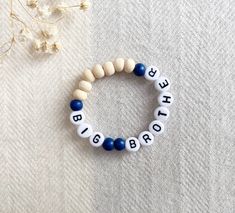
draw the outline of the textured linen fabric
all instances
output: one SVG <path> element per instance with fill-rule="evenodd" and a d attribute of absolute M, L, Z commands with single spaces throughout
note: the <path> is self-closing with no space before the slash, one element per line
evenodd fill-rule
<path fill-rule="evenodd" d="M 48 212 L 109 213 L 153 213 L 193 213 L 235 213 L 235 106 L 235 69 L 235 2 L 231 0 L 115 0 L 97 0 L 92 2 L 92 9 L 86 13 L 81 13 L 76 10 L 69 15 L 61 26 L 61 40 L 64 48 L 59 55 L 38 57 L 31 55 L 20 43 L 15 47 L 10 57 L 5 59 L 0 70 L 0 213 Z M 77 137 L 75 129 L 68 120 L 70 110 L 68 106 L 73 91 L 84 68 L 119 57 L 133 57 L 136 61 L 155 65 L 172 80 L 172 92 L 175 98 L 175 103 L 170 109 L 171 115 L 164 135 L 156 138 L 155 144 L 134 154 L 113 152 L 108 154 L 101 149 L 93 149 L 88 142 Z M 152 85 L 141 78 L 126 74 L 121 74 L 97 81 L 94 85 L 93 90 L 85 104 L 85 111 L 88 121 L 93 125 L 94 129 L 110 136 L 136 136 L 141 131 L 145 130 L 152 119 L 154 109 L 157 105 L 157 95 Z M 9 6 L 8 1 L 0 0 L 0 10 L 1 18 L 0 39 L 2 43 L 10 36 L 7 14 Z M 28 15 L 18 6 L 17 11 L 23 18 Z"/>

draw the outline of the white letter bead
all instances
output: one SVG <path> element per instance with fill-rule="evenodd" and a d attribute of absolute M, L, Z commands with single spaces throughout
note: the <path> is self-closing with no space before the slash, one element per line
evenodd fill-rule
<path fill-rule="evenodd" d="M 149 145 L 153 144 L 154 140 L 154 137 L 152 133 L 148 131 L 143 131 L 145 132 L 141 132 L 138 138 L 139 142 L 140 140 L 141 145 L 145 146 L 149 146 Z"/>
<path fill-rule="evenodd" d="M 86 100 L 87 98 L 87 93 L 86 92 L 79 89 L 78 89 L 74 91 L 73 96 L 75 99 L 82 100 Z"/>
<path fill-rule="evenodd" d="M 92 127 L 91 125 L 86 123 L 82 123 L 77 129 L 77 134 L 82 138 L 87 138 L 91 136 L 93 132 Z"/>
<path fill-rule="evenodd" d="M 165 92 L 169 90 L 171 85 L 169 79 L 165 77 L 161 76 L 160 78 L 155 81 L 155 86 L 156 90 L 158 90 L 160 92 Z"/>
<path fill-rule="evenodd" d="M 138 151 L 140 147 L 140 143 L 138 139 L 134 137 L 131 137 L 127 139 L 126 142 L 126 150 L 130 152 L 134 152 Z"/>
<path fill-rule="evenodd" d="M 174 100 L 174 99 L 171 93 L 167 92 L 164 92 L 160 94 L 158 98 L 158 103 L 162 106 L 168 107 L 171 106 Z"/>
<path fill-rule="evenodd" d="M 92 88 L 92 84 L 90 82 L 82 80 L 82 81 L 79 82 L 79 89 L 85 91 L 86 92 L 90 92 Z"/>
<path fill-rule="evenodd" d="M 104 71 L 106 76 L 110 76 L 114 74 L 115 72 L 114 66 L 112 62 L 106 62 L 103 66 Z"/>
<path fill-rule="evenodd" d="M 89 82 L 94 82 L 95 80 L 95 78 L 92 72 L 90 71 L 92 70 L 86 69 L 85 70 L 83 74 L 83 79 Z"/>
<path fill-rule="evenodd" d="M 156 108 L 154 112 L 154 115 L 156 119 L 161 121 L 165 121 L 169 118 L 170 114 L 170 113 L 169 109 L 165 107 L 160 106 Z"/>
<path fill-rule="evenodd" d="M 83 112 L 81 111 L 73 111 L 70 115 L 70 119 L 71 123 L 75 125 L 79 125 L 83 123 L 85 119 L 85 116 Z"/>
<path fill-rule="evenodd" d="M 105 73 L 101 65 L 99 64 L 98 64 L 94 66 L 93 70 L 93 74 L 95 77 L 95 78 L 99 79 L 104 77 L 105 75 Z"/>
<path fill-rule="evenodd" d="M 157 135 L 159 135 L 163 133 L 164 131 L 164 127 L 163 123 L 157 120 L 155 120 L 151 122 L 149 126 L 149 130 L 152 134 L 156 136 Z"/>
<path fill-rule="evenodd" d="M 90 144 L 95 147 L 99 147 L 102 146 L 102 145 L 104 141 L 104 139 L 105 139 L 103 134 L 99 132 L 96 132 L 92 134 L 89 139 Z"/>
<path fill-rule="evenodd" d="M 156 66 L 152 66 L 152 65 L 148 67 L 147 68 L 145 73 L 145 77 L 147 80 L 154 81 L 160 76 L 160 72 Z"/>
<path fill-rule="evenodd" d="M 135 61 L 133 59 L 129 58 L 130 59 L 125 60 L 124 70 L 126 73 L 130 73 L 133 72 L 134 69 L 136 64 L 135 65 Z"/>
<path fill-rule="evenodd" d="M 123 71 L 124 67 L 124 64 L 125 62 L 123 58 L 118 58 L 114 61 L 113 65 L 114 63 L 114 67 L 116 72 L 120 72 Z"/>

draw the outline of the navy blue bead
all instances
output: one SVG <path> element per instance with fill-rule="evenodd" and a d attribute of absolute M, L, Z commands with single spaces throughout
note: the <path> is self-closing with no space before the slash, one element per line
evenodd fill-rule
<path fill-rule="evenodd" d="M 138 63 L 137 65 L 136 63 L 134 70 L 134 74 L 137 76 L 144 76 L 145 74 L 146 68 L 144 64 L 140 63 Z"/>
<path fill-rule="evenodd" d="M 74 111 L 78 111 L 82 109 L 83 108 L 83 104 L 82 101 L 78 100 L 72 100 L 70 103 L 70 108 Z"/>
<path fill-rule="evenodd" d="M 114 145 L 115 149 L 119 151 L 126 149 L 125 148 L 125 140 L 122 138 L 117 138 L 116 140 L 115 138 Z"/>
<path fill-rule="evenodd" d="M 114 140 L 111 138 L 106 138 L 103 143 L 103 147 L 106 151 L 110 151 L 114 149 Z"/>

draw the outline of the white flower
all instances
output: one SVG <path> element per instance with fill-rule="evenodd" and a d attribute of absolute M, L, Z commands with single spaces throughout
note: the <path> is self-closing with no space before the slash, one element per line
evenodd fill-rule
<path fill-rule="evenodd" d="M 32 8 L 34 8 L 38 6 L 38 1 L 36 0 L 27 0 L 27 6 L 28 6 Z"/>
<path fill-rule="evenodd" d="M 66 3 L 62 2 L 56 6 L 54 10 L 56 12 L 62 14 L 66 13 L 68 10 L 68 5 Z"/>
<path fill-rule="evenodd" d="M 42 46 L 41 45 L 41 41 L 37 39 L 36 38 L 33 42 L 33 45 L 32 45 L 35 51 L 40 51 L 40 50 Z"/>
<path fill-rule="evenodd" d="M 41 43 L 41 48 L 42 52 L 46 53 L 50 53 L 51 49 L 51 47 L 48 41 L 45 41 Z"/>
<path fill-rule="evenodd" d="M 30 30 L 26 27 L 24 27 L 24 28 L 20 30 L 19 37 L 19 41 L 24 42 L 27 40 L 33 40 L 34 36 L 33 38 L 33 35 Z"/>
<path fill-rule="evenodd" d="M 47 39 L 57 36 L 58 32 L 58 29 L 56 25 L 46 24 L 42 26 L 41 31 L 41 35 L 45 38 Z"/>
<path fill-rule="evenodd" d="M 80 9 L 84 11 L 86 11 L 90 6 L 90 2 L 86 0 L 85 0 L 81 2 L 80 5 Z"/>
<path fill-rule="evenodd" d="M 51 14 L 52 13 L 50 7 L 48 5 L 44 5 L 44 6 L 38 8 L 38 12 L 39 16 L 41 16 L 43 18 L 48 18 Z"/>
<path fill-rule="evenodd" d="M 60 42 L 54 42 L 52 45 L 52 51 L 55 53 L 59 52 L 61 50 L 62 46 Z"/>

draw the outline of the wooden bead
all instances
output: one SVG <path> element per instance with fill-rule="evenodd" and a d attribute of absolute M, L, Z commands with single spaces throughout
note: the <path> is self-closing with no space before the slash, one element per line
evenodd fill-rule
<path fill-rule="evenodd" d="M 91 83 L 87 81 L 82 80 L 82 81 L 79 82 L 79 89 L 85 91 L 83 92 L 87 92 L 87 93 L 91 91 L 92 87 Z"/>
<path fill-rule="evenodd" d="M 104 77 L 105 75 L 105 73 L 101 65 L 99 64 L 98 64 L 94 66 L 93 71 L 92 70 L 94 77 L 95 75 L 95 78 L 99 79 Z"/>
<path fill-rule="evenodd" d="M 78 89 L 73 92 L 73 97 L 78 100 L 86 100 L 87 98 L 87 92 L 86 92 L 82 90 Z"/>
<path fill-rule="evenodd" d="M 115 69 L 113 63 L 109 61 L 110 62 L 106 62 L 103 66 L 104 71 L 106 76 L 110 76 L 114 74 L 115 73 Z"/>
<path fill-rule="evenodd" d="M 70 115 L 70 119 L 71 123 L 75 125 L 79 125 L 83 123 L 85 119 L 85 116 L 83 112 L 81 111 L 73 111 Z"/>
<path fill-rule="evenodd" d="M 125 62 L 126 61 L 122 58 L 118 58 L 114 61 L 113 65 L 114 63 L 114 67 L 116 72 L 120 72 L 123 71 Z"/>
<path fill-rule="evenodd" d="M 90 82 L 94 82 L 95 80 L 95 78 L 91 70 L 87 69 L 85 69 L 83 75 L 83 79 L 86 81 Z"/>
<path fill-rule="evenodd" d="M 134 72 L 133 71 L 135 67 L 135 61 L 133 59 L 129 58 L 130 59 L 125 60 L 124 71 L 128 73 Z"/>
<path fill-rule="evenodd" d="M 130 152 L 134 152 L 138 151 L 140 147 L 140 143 L 138 139 L 134 137 L 131 137 L 127 139 L 126 142 L 126 150 Z"/>

